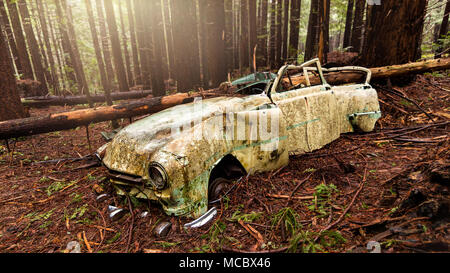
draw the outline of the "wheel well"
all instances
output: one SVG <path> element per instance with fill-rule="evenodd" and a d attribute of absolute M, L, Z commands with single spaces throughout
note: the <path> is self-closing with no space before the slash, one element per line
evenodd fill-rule
<path fill-rule="evenodd" d="M 211 172 L 209 180 L 209 183 L 220 177 L 228 179 L 233 179 L 238 178 L 246 174 L 246 172 L 244 168 L 240 162 L 233 156 L 234 155 L 228 154 L 215 166 Z"/>

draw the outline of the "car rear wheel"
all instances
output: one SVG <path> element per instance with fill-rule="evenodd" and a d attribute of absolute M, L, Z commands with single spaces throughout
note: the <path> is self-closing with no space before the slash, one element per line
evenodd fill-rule
<path fill-rule="evenodd" d="M 219 177 L 219 178 L 214 179 L 209 185 L 208 190 L 208 194 L 209 202 L 211 202 L 215 201 L 219 199 L 226 193 L 230 186 L 231 186 L 232 182 L 231 180 Z"/>

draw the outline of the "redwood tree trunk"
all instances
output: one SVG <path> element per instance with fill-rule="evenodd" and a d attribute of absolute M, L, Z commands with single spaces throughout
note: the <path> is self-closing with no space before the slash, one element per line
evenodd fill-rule
<path fill-rule="evenodd" d="M 298 52 L 298 48 L 300 29 L 301 6 L 301 0 L 291 0 L 291 12 L 290 23 L 291 29 L 290 27 L 289 49 L 289 58 L 295 60 L 297 59 Z"/>
<path fill-rule="evenodd" d="M 351 36 L 351 31 L 353 19 L 354 1 L 356 0 L 348 0 L 347 12 L 346 19 L 345 30 L 344 35 L 343 48 L 346 48 L 350 46 Z"/>
<path fill-rule="evenodd" d="M 306 61 L 312 59 L 317 53 L 317 49 L 318 27 L 318 23 L 319 1 L 321 0 L 311 0 L 311 5 L 308 25 L 308 29 L 306 42 L 305 49 L 305 55 L 304 60 Z"/>
<path fill-rule="evenodd" d="M 168 67 L 166 62 L 163 62 L 163 55 L 165 55 L 164 46 L 164 36 L 163 21 L 161 1 L 150 1 L 146 4 L 149 5 L 149 11 L 153 13 L 152 17 L 153 21 L 150 25 L 151 37 L 151 44 L 153 45 L 152 52 L 152 64 L 151 68 L 152 82 L 152 90 L 154 96 L 165 96 L 164 75 L 165 70 L 167 74 Z"/>
<path fill-rule="evenodd" d="M 3 24 L 5 29 L 8 41 L 14 58 L 14 62 L 16 67 L 19 74 L 23 74 L 23 69 L 22 69 L 17 48 L 16 41 L 15 41 L 11 25 L 6 10 L 3 0 L 0 0 L 0 14 L 2 18 L 2 22 L 0 22 L 0 24 Z"/>
<path fill-rule="evenodd" d="M 362 34 L 364 23 L 363 19 L 364 15 L 364 9 L 366 1 L 367 0 L 354 0 L 356 1 L 356 3 L 353 26 L 351 38 L 351 44 L 352 48 L 351 51 L 354 52 L 361 52 L 361 49 L 363 37 Z M 388 25 L 394 27 L 398 27 L 394 25 L 391 25 L 389 21 L 386 21 L 382 23 Z M 384 1 L 382 5 L 385 5 Z"/>
<path fill-rule="evenodd" d="M 171 8 L 173 23 L 173 31 L 174 47 L 177 84 L 177 88 L 179 92 L 186 92 L 200 85 L 201 81 L 200 76 L 200 64 L 199 51 L 198 30 L 196 16 L 196 6 L 194 0 L 171 0 Z"/>
<path fill-rule="evenodd" d="M 112 63 L 111 53 L 110 48 L 109 41 L 106 24 L 103 8 L 102 0 L 96 0 L 96 7 L 98 19 L 99 27 L 99 31 L 101 39 L 102 48 L 102 52 L 104 57 L 105 66 L 108 80 L 108 82 L 111 88 L 114 86 L 114 79 L 115 81 L 114 71 Z"/>
<path fill-rule="evenodd" d="M 128 83 L 122 55 L 118 32 L 117 27 L 116 19 L 112 0 L 105 0 L 104 3 L 105 10 L 107 23 L 109 32 L 113 55 L 114 65 L 119 85 L 120 92 L 128 91 L 129 87 Z"/>
<path fill-rule="evenodd" d="M 33 70 L 31 64 L 30 58 L 28 52 L 21 21 L 17 7 L 16 2 L 6 1 L 7 4 L 13 30 L 18 52 L 19 58 L 23 72 L 23 78 L 28 79 L 34 79 Z"/>
<path fill-rule="evenodd" d="M 450 0 L 447 0 L 443 19 L 440 27 L 438 39 L 442 38 L 446 35 L 448 34 L 448 25 L 450 9 Z M 442 45 L 442 44 L 439 40 L 438 43 L 440 45 L 436 51 L 435 58 L 440 58 L 442 55 L 443 50 Z"/>
<path fill-rule="evenodd" d="M 138 53 L 136 36 L 135 23 L 135 18 L 132 7 L 131 0 L 126 0 L 127 5 L 128 19 L 130 31 L 130 36 L 132 53 L 133 65 L 134 81 L 135 85 L 139 85 L 142 83 L 141 76 L 141 72 Z"/>
<path fill-rule="evenodd" d="M 408 1 L 384 0 L 380 6 L 374 5 L 369 7 L 366 38 L 362 60 L 363 65 L 371 67 L 406 63 L 414 61 L 417 59 L 418 52 L 420 45 L 424 22 L 425 10 L 427 4 L 427 0 Z"/>
<path fill-rule="evenodd" d="M 207 67 L 209 68 L 209 77 L 210 81 L 208 87 L 216 87 L 226 80 L 227 75 L 225 55 L 225 43 L 224 39 L 225 25 L 225 11 L 224 2 L 220 1 L 216 3 L 211 1 L 206 1 L 205 14 L 205 27 L 206 33 L 204 33 L 206 50 L 206 60 L 202 60 L 208 63 Z"/>
<path fill-rule="evenodd" d="M 267 26 L 268 12 L 268 1 L 260 1 L 260 17 L 258 21 L 260 22 L 259 27 L 258 36 L 257 65 L 260 66 L 266 66 L 267 64 L 267 52 L 268 30 Z"/>
<path fill-rule="evenodd" d="M 240 40 L 240 53 L 239 57 L 240 61 L 240 70 L 243 71 L 248 67 L 249 67 L 249 60 L 250 56 L 249 51 L 249 37 L 248 14 L 248 8 L 247 1 L 249 0 L 242 0 L 240 3 L 240 19 L 241 25 Z"/>
<path fill-rule="evenodd" d="M 18 94 L 16 80 L 14 76 L 14 71 L 12 62 L 8 55 L 6 40 L 4 36 L 2 31 L 0 31 L 0 90 L 2 90 L 2 93 L 0 97 L 0 121 L 6 120 L 23 118 L 25 117 L 25 113 Z"/>
<path fill-rule="evenodd" d="M 257 44 L 257 1 L 255 0 L 248 0 L 248 15 L 249 37 L 249 61 L 250 71 L 254 72 L 253 70 L 254 51 L 255 47 Z"/>
<path fill-rule="evenodd" d="M 108 105 L 112 105 L 112 102 L 110 94 L 111 91 L 106 74 L 106 71 L 104 63 L 101 52 L 101 49 L 99 41 L 95 24 L 93 12 L 91 2 L 91 0 L 85 0 L 87 12 L 88 19 L 91 31 L 91 34 L 93 41 L 94 48 L 99 69 L 101 82 L 105 93 L 106 101 Z"/>

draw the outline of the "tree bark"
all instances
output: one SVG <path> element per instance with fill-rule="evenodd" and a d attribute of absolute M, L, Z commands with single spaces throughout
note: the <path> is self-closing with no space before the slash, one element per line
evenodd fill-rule
<path fill-rule="evenodd" d="M 348 0 L 347 12 L 346 19 L 345 29 L 344 36 L 343 47 L 344 49 L 350 46 L 351 36 L 352 25 L 353 19 L 354 1 L 356 0 Z"/>
<path fill-rule="evenodd" d="M 207 95 L 209 93 L 180 93 L 169 96 L 151 98 L 141 100 L 137 102 L 127 103 L 119 105 L 55 114 L 43 117 L 39 117 L 0 122 L 0 139 L 5 139 L 17 137 L 44 133 L 75 128 L 79 126 L 121 118 L 126 118 L 158 112 L 171 107 L 181 104 L 189 103 L 193 101 L 195 97 Z M 375 79 L 401 76 L 413 73 L 421 73 L 430 71 L 450 69 L 450 58 L 447 58 L 400 65 L 372 68 L 372 77 Z M 338 84 L 360 81 L 364 79 L 365 75 L 358 73 L 327 73 L 326 79 L 329 84 L 337 85 Z M 299 80 L 292 76 L 293 84 L 297 84 Z M 315 84 L 314 80 L 320 80 L 317 78 L 312 78 L 311 84 Z M 211 92 L 209 96 L 221 96 Z"/>
<path fill-rule="evenodd" d="M 311 5 L 308 25 L 307 40 L 306 38 L 305 52 L 304 61 L 312 59 L 316 56 L 318 48 L 317 49 L 318 27 L 318 21 L 319 5 L 319 1 L 321 0 L 311 0 Z"/>
<path fill-rule="evenodd" d="M 267 26 L 268 12 L 268 1 L 260 1 L 260 17 L 258 21 L 259 21 L 258 41 L 257 58 L 257 63 L 258 67 L 267 65 L 268 58 L 267 57 L 267 52 L 268 30 Z"/>
<path fill-rule="evenodd" d="M 282 37 L 282 63 L 280 64 L 286 63 L 288 56 L 289 44 L 288 46 L 289 39 L 288 41 L 289 35 L 288 37 L 289 21 L 289 16 L 290 2 L 292 1 L 283 1 L 283 18 Z"/>
<path fill-rule="evenodd" d="M 364 14 L 364 9 L 366 1 L 367 0 L 355 0 L 356 2 L 354 17 L 352 32 L 351 39 L 351 45 L 352 47 L 351 52 L 356 52 L 360 53 L 362 44 L 363 37 L 362 33 L 364 24 L 363 20 Z M 390 24 L 390 22 L 386 21 L 382 23 L 385 24 Z"/>
<path fill-rule="evenodd" d="M 300 29 L 301 7 L 301 0 L 291 0 L 291 12 L 290 23 L 291 29 L 290 27 L 289 49 L 289 58 L 293 60 L 297 60 Z"/>
<path fill-rule="evenodd" d="M 151 37 L 151 44 L 153 45 L 152 52 L 152 66 L 151 70 L 152 80 L 152 88 L 154 96 L 165 96 L 164 71 L 168 71 L 167 63 L 162 61 L 165 54 L 164 47 L 164 34 L 162 8 L 160 0 L 154 0 L 149 2 L 149 11 L 152 15 L 152 21 L 150 25 Z"/>
<path fill-rule="evenodd" d="M 23 118 L 25 117 L 25 112 L 21 103 L 17 88 L 16 80 L 14 76 L 14 71 L 12 62 L 8 54 L 6 39 L 4 36 L 2 31 L 0 31 L 0 90 L 2 90 L 2 94 L 0 97 L 0 121 Z"/>
<path fill-rule="evenodd" d="M 142 84 L 141 76 L 141 72 L 139 60 L 139 56 L 137 46 L 136 34 L 135 25 L 135 15 L 133 11 L 132 6 L 131 0 L 126 0 L 128 16 L 128 20 L 129 24 L 130 32 L 131 47 L 132 51 L 133 67 L 134 81 L 135 85 L 139 85 Z"/>
<path fill-rule="evenodd" d="M 327 57 L 329 50 L 329 30 L 330 4 L 330 0 L 318 0 L 320 1 L 319 6 L 319 24 L 320 28 L 319 35 L 319 51 L 318 53 L 320 62 L 323 64 L 327 64 Z"/>
<path fill-rule="evenodd" d="M 268 60 L 268 64 L 269 68 L 274 68 L 276 65 L 276 2 L 272 1 L 270 5 L 270 11 L 269 9 L 270 19 L 270 28 L 269 41 L 268 56 L 269 56 Z"/>
<path fill-rule="evenodd" d="M 364 50 L 362 56 L 361 63 L 366 66 L 371 67 L 405 63 L 417 60 L 419 50 L 421 41 L 424 22 L 425 10 L 428 0 L 406 1 L 384 0 L 380 6 L 375 5 L 369 6 L 367 27 Z"/>
<path fill-rule="evenodd" d="M 193 89 L 201 84 L 200 71 L 199 43 L 198 38 L 198 30 L 196 16 L 196 6 L 194 0 L 171 0 L 171 8 L 173 23 L 173 30 L 174 46 L 177 88 L 178 92 L 186 92 Z"/>
<path fill-rule="evenodd" d="M 275 46 L 276 44 L 275 53 L 275 63 L 278 68 L 282 65 L 282 48 L 283 42 L 282 27 L 283 23 L 282 19 L 283 7 L 283 1 L 281 0 L 276 0 L 276 41 Z"/>
<path fill-rule="evenodd" d="M 101 82 L 105 93 L 106 101 L 108 105 L 112 105 L 111 94 L 110 96 L 111 91 L 106 74 L 106 71 L 103 58 L 101 53 L 101 49 L 99 41 L 95 24 L 93 11 L 92 7 L 91 0 L 85 0 L 86 7 L 87 11 L 88 20 L 90 27 L 95 52 L 100 75 Z"/>
<path fill-rule="evenodd" d="M 88 99 L 90 98 L 90 93 L 88 84 L 86 78 L 78 47 L 76 35 L 73 23 L 72 13 L 70 7 L 65 0 L 55 0 L 56 8 L 58 15 L 60 18 L 60 23 L 63 24 L 61 28 L 63 36 L 63 40 L 65 40 L 68 42 L 68 46 L 70 57 L 72 61 L 76 76 L 79 90 L 79 94 L 85 94 Z M 90 107 L 94 107 L 93 106 L 92 102 L 89 102 Z"/>
<path fill-rule="evenodd" d="M 27 45 L 25 40 L 24 33 L 17 6 L 16 2 L 6 1 L 9 13 L 14 35 L 17 47 L 19 58 L 23 71 L 23 75 L 22 79 L 35 79 L 33 74 L 33 70 L 31 64 L 30 57 L 28 53 Z"/>
<path fill-rule="evenodd" d="M 111 89 L 113 88 L 115 82 L 114 69 L 113 69 L 111 53 L 110 49 L 109 40 L 105 18 L 104 13 L 102 0 L 96 0 L 96 7 L 98 19 L 99 27 L 99 31 L 101 39 L 102 49 L 108 81 Z"/>
<path fill-rule="evenodd" d="M 26 1 L 24 0 L 19 0 L 18 5 L 22 20 L 23 28 L 25 32 L 28 44 L 34 70 L 37 79 L 40 83 L 39 92 L 41 93 L 38 95 L 46 95 L 48 92 L 47 82 L 46 79 L 40 51 L 34 32 Z"/>
<path fill-rule="evenodd" d="M 224 2 L 220 1 L 216 3 L 211 1 L 204 1 L 204 18 L 205 32 L 200 36 L 204 37 L 205 49 L 205 59 L 202 61 L 207 64 L 209 75 L 209 80 L 207 83 L 207 88 L 218 86 L 227 79 L 227 75 L 225 53 L 225 43 L 224 39 L 225 29 L 225 9 Z"/>
<path fill-rule="evenodd" d="M 255 64 L 254 63 L 254 50 L 257 44 L 257 1 L 255 0 L 248 0 L 248 15 L 249 37 L 249 63 L 250 71 L 255 72 L 253 67 L 257 65 Z"/>
<path fill-rule="evenodd" d="M 56 96 L 34 97 L 25 98 L 22 102 L 24 106 L 39 108 L 43 107 L 56 106 L 75 105 L 84 104 L 88 103 L 86 96 L 68 96 L 64 97 Z M 130 91 L 128 92 L 120 92 L 110 93 L 109 98 L 111 100 L 117 101 L 121 100 L 138 99 L 146 97 L 153 93 L 150 91 Z M 92 102 L 99 103 L 107 102 L 108 98 L 106 98 L 106 95 L 92 95 L 91 98 Z"/>
<path fill-rule="evenodd" d="M 106 16 L 107 23 L 110 36 L 110 40 L 112 48 L 114 64 L 115 70 L 119 85 L 120 92 L 129 91 L 129 86 L 127 81 L 127 77 L 124 65 L 121 49 L 117 27 L 116 19 L 112 0 L 105 0 L 104 5 Z"/>
<path fill-rule="evenodd" d="M 130 56 L 128 48 L 128 44 L 129 44 L 125 26 L 124 22 L 124 18 L 121 3 L 118 3 L 119 9 L 119 14 L 121 27 L 122 41 L 124 55 L 125 65 L 126 74 L 128 81 L 128 87 L 133 86 L 135 85 L 134 81 L 134 77 L 132 73 L 131 67 Z"/>
<path fill-rule="evenodd" d="M 240 62 L 240 71 L 243 72 L 248 68 L 250 64 L 249 59 L 250 61 L 249 41 L 248 8 L 248 3 L 246 3 L 250 0 L 242 0 L 240 3 L 240 24 L 241 28 L 240 35 L 240 52 L 239 56 Z"/>
<path fill-rule="evenodd" d="M 447 0 L 446 7 L 445 6 L 444 16 L 440 27 L 438 39 L 440 39 L 444 37 L 446 35 L 448 35 L 448 25 L 450 9 L 450 0 Z M 439 46 L 436 51 L 435 58 L 440 58 L 442 55 L 443 50 L 442 46 L 442 42 L 438 41 Z"/>
<path fill-rule="evenodd" d="M 57 70 L 56 70 L 54 57 L 50 41 L 51 41 L 48 28 L 47 19 L 46 20 L 47 15 L 43 6 L 42 1 L 43 0 L 36 0 L 37 12 L 38 10 L 40 24 L 41 24 L 42 33 L 44 38 L 45 47 L 49 63 L 50 69 L 51 74 L 52 84 L 55 94 L 59 94 L 60 93 L 59 88 L 59 82 L 57 74 Z"/>
<path fill-rule="evenodd" d="M 23 73 L 23 69 L 22 69 L 16 42 L 14 38 L 13 32 L 9 18 L 3 0 L 0 0 L 0 14 L 2 18 L 2 22 L 1 22 L 4 26 L 9 44 L 14 58 L 14 63 L 16 67 L 18 74 L 22 74 Z"/>

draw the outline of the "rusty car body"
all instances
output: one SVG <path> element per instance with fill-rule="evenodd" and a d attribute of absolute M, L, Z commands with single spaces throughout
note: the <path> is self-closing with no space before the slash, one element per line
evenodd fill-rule
<path fill-rule="evenodd" d="M 283 66 L 279 71 L 276 78 L 268 84 L 264 92 L 243 97 L 217 97 L 201 101 L 201 107 L 195 102 L 177 106 L 152 115 L 136 122 L 123 129 L 107 144 L 98 150 L 104 165 L 109 170 L 110 180 L 120 194 L 126 194 L 159 202 L 168 215 L 198 217 L 208 211 L 208 204 L 215 192 L 221 189 L 221 182 L 236 179 L 246 174 L 250 174 L 278 169 L 288 164 L 290 154 L 302 154 L 318 149 L 339 138 L 341 134 L 360 130 L 366 132 L 373 131 L 376 122 L 381 116 L 377 93 L 369 84 L 371 71 L 358 67 L 348 67 L 329 69 L 322 69 L 318 58 L 298 66 L 292 65 Z M 337 86 L 331 86 L 325 81 L 324 72 L 343 70 L 357 70 L 368 75 L 365 83 Z M 289 72 L 303 73 L 299 84 L 294 84 Z M 316 77 L 316 85 L 312 84 L 312 77 Z M 237 128 L 244 123 L 244 128 Z"/>

